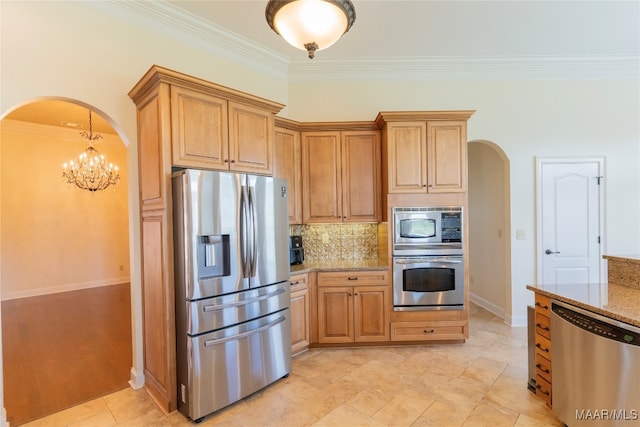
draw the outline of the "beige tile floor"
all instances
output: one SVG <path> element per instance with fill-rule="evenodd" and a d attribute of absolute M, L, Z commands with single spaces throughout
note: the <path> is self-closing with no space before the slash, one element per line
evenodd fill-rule
<path fill-rule="evenodd" d="M 251 396 L 204 419 L 199 426 L 473 426 L 514 426 L 523 427 L 563 425 L 542 402 L 527 390 L 527 341 L 525 328 L 510 328 L 489 312 L 474 306 L 471 310 L 470 337 L 465 344 L 451 344 L 345 349 L 313 349 L 295 358 L 290 376 Z M 165 416 L 143 390 L 126 389 L 26 424 L 31 427 L 44 426 L 195 426 L 177 412 Z"/>

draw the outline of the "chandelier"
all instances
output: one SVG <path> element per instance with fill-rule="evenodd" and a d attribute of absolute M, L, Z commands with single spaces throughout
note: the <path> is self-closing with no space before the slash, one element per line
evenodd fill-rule
<path fill-rule="evenodd" d="M 78 155 L 76 159 L 63 164 L 62 176 L 67 183 L 76 185 L 78 188 L 92 192 L 105 189 L 116 184 L 120 178 L 117 166 L 107 162 L 104 155 L 100 154 L 94 147 L 95 142 L 103 137 L 102 135 L 93 133 L 92 128 L 92 113 L 89 109 L 89 132 L 84 131 L 79 134 L 90 145 L 87 149 Z"/>
<path fill-rule="evenodd" d="M 265 13 L 267 22 L 272 29 L 294 47 L 308 52 L 308 57 L 313 59 L 316 51 L 325 49 L 332 45 L 345 33 L 349 30 L 355 21 L 355 10 L 351 1 L 347 0 L 270 0 L 267 5 Z"/>

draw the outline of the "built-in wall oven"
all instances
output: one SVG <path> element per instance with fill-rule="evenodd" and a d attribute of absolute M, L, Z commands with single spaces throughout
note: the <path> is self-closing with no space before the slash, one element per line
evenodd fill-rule
<path fill-rule="evenodd" d="M 463 217 L 462 207 L 397 207 L 392 209 L 393 221 L 393 281 L 394 311 L 423 310 L 462 310 L 464 306 L 464 294 Z"/>

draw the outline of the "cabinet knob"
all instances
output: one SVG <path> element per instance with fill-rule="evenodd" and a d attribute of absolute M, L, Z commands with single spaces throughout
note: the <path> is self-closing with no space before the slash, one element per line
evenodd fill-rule
<path fill-rule="evenodd" d="M 230 161 L 228 159 L 224 159 L 224 163 L 228 163 Z"/>
<path fill-rule="evenodd" d="M 547 391 L 543 391 L 541 385 L 537 384 L 539 385 L 536 385 L 536 389 L 541 392 L 547 396 L 548 396 L 551 394 Z"/>
<path fill-rule="evenodd" d="M 543 347 L 538 343 L 536 343 L 535 346 L 541 350 L 548 353 L 550 350 L 547 348 Z"/>
<path fill-rule="evenodd" d="M 353 281 L 357 281 L 358 279 L 358 277 L 356 276 L 349 276 L 347 280 Z"/>
<path fill-rule="evenodd" d="M 541 364 L 539 363 L 535 365 L 537 366 L 536 367 L 541 370 L 541 371 L 546 373 L 548 374 L 551 372 L 547 369 L 543 368 Z"/>
<path fill-rule="evenodd" d="M 536 327 L 541 329 L 545 331 L 550 331 L 550 328 L 542 325 L 543 324 L 537 323 L 535 325 Z"/>
<path fill-rule="evenodd" d="M 235 160 L 231 160 L 231 163 L 234 164 L 237 162 Z"/>

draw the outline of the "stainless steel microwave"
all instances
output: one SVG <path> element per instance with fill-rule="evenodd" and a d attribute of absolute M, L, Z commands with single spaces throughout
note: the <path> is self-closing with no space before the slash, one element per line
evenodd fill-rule
<path fill-rule="evenodd" d="M 392 209 L 393 223 L 393 255 L 461 255 L 463 251 L 463 226 L 462 207 L 396 207 Z"/>

